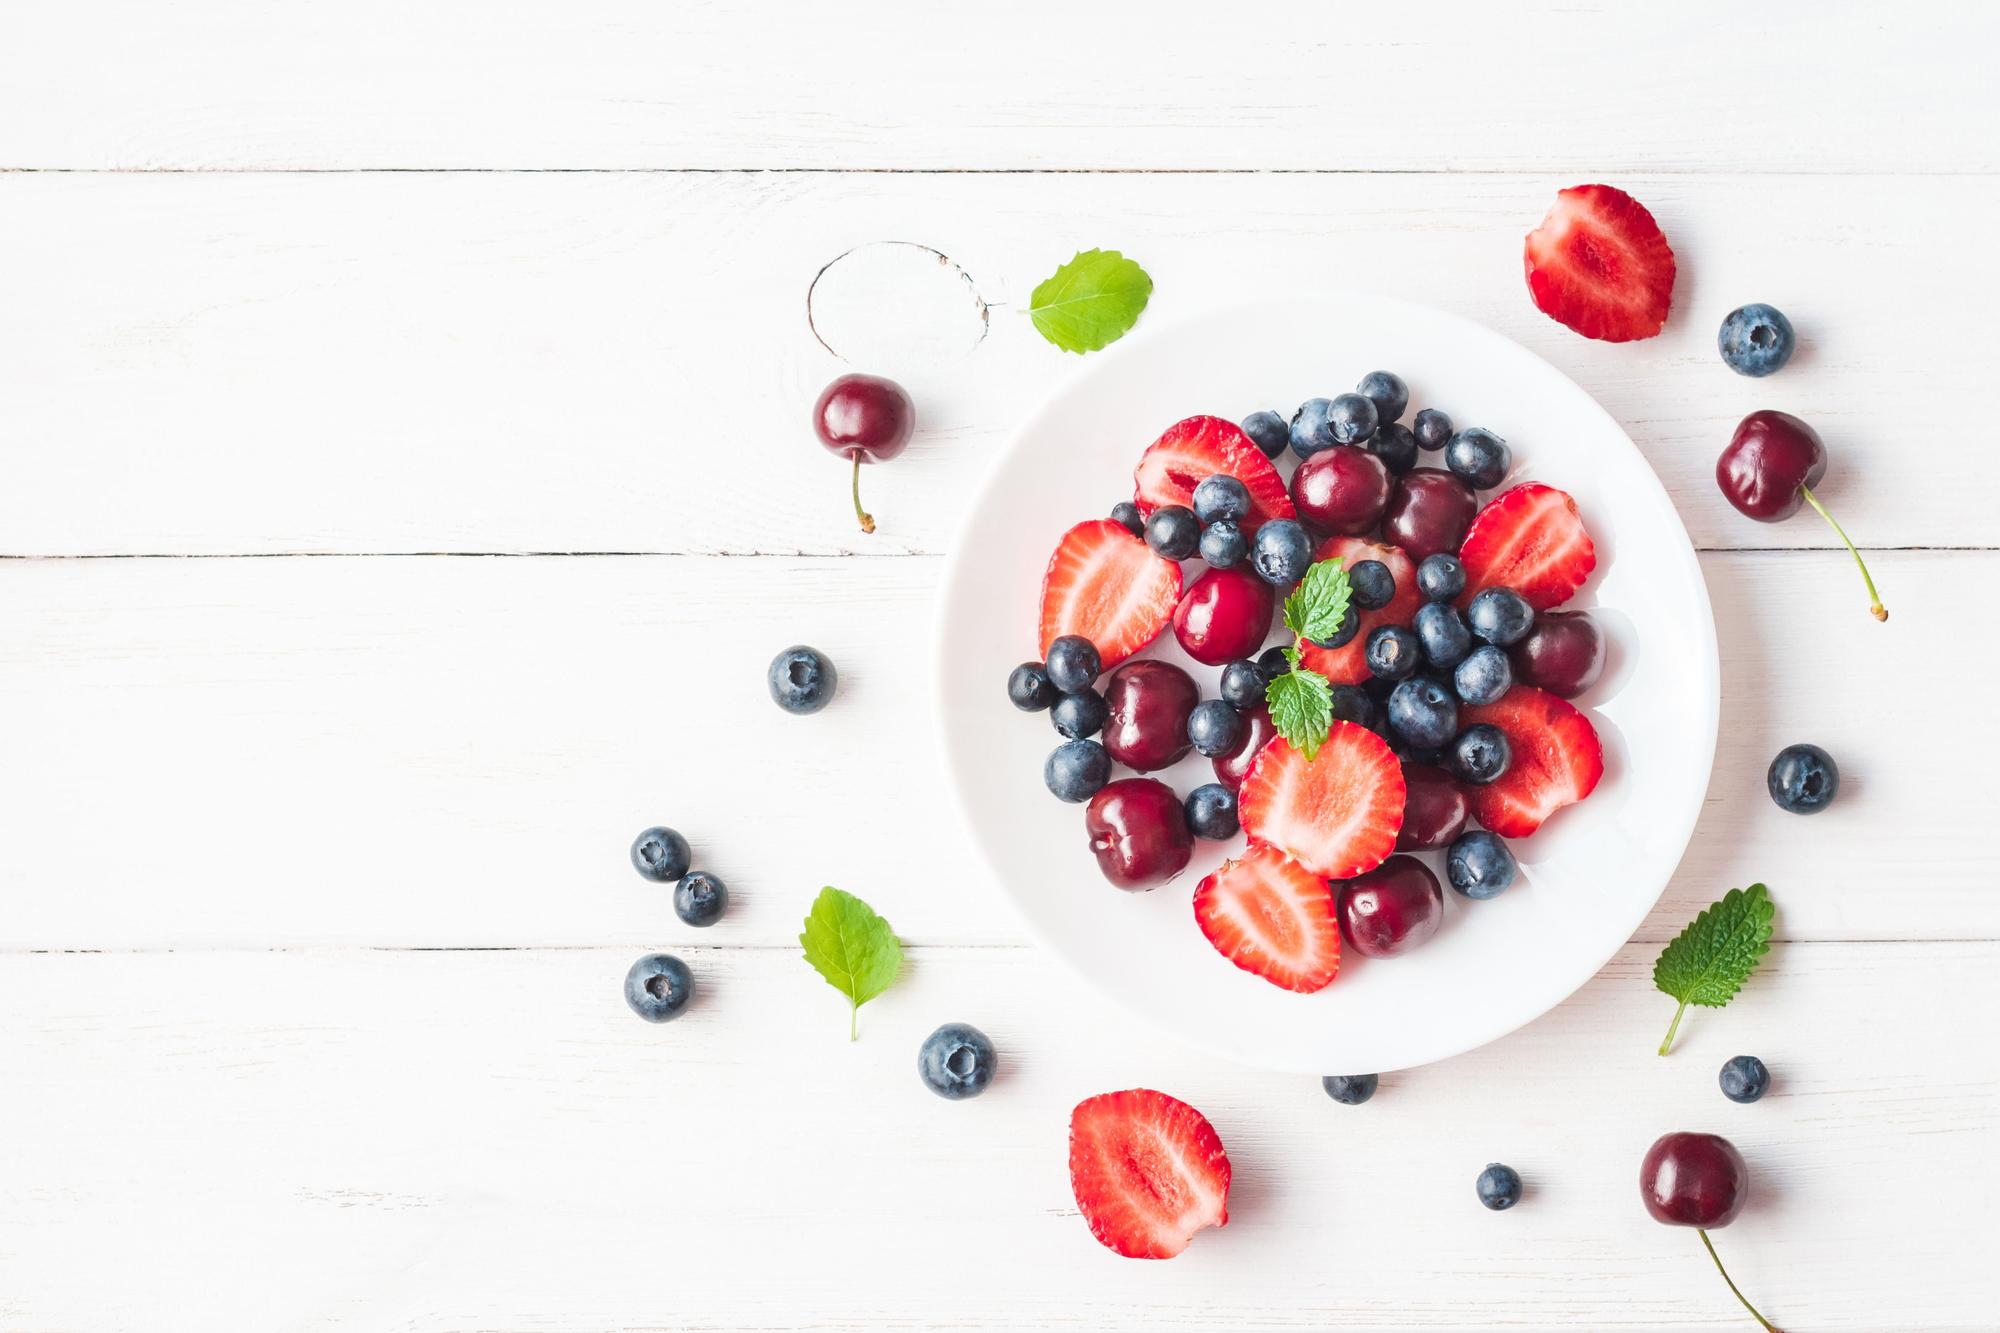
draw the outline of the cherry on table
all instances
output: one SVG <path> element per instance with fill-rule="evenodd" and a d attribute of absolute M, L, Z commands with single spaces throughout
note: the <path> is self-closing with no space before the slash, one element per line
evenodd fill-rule
<path fill-rule="evenodd" d="M 854 373 L 838 377 L 823 390 L 813 408 L 813 427 L 820 442 L 829 450 L 853 461 L 852 495 L 855 510 L 862 532 L 871 533 L 876 529 L 873 517 L 862 508 L 859 496 L 859 470 L 862 463 L 886 462 L 904 451 L 913 433 L 915 420 L 914 405 L 908 393 L 894 381 L 878 376 Z"/>
<path fill-rule="evenodd" d="M 1594 621 L 1584 611 L 1547 611 L 1539 614 L 1526 636 L 1508 650 L 1515 679 L 1568 700 L 1588 690 L 1601 676 L 1606 657 L 1604 637 Z"/>
<path fill-rule="evenodd" d="M 1883 622 L 1888 616 L 1864 560 L 1844 530 L 1812 492 L 1827 468 L 1824 444 L 1810 425 L 1789 413 L 1762 409 L 1744 417 L 1716 463 L 1716 483 L 1733 506 L 1748 517 L 1763 522 L 1780 522 L 1796 513 L 1802 504 L 1809 504 L 1833 528 L 1858 565 L 1871 600 L 1870 613 Z"/>
<path fill-rule="evenodd" d="M 1244 711 L 1242 729 L 1234 746 L 1228 751 L 1213 758 L 1211 764 L 1217 780 L 1233 791 L 1239 788 L 1259 752 L 1277 733 L 1267 705 L 1261 703 L 1254 708 Z"/>
<path fill-rule="evenodd" d="M 1395 844 L 1398 851 L 1434 850 L 1446 847 L 1463 832 L 1469 817 L 1469 801 L 1462 787 L 1444 770 L 1428 765 L 1406 763 L 1402 766 L 1406 792 L 1404 818 Z"/>
<path fill-rule="evenodd" d="M 1200 699 L 1200 689 L 1186 671 L 1173 664 L 1155 659 L 1137 659 L 1122 664 L 1107 676 L 1102 690 L 1108 710 L 1100 739 L 1114 760 L 1140 773 L 1165 768 L 1185 756 L 1191 746 L 1187 733 L 1188 717 Z"/>
<path fill-rule="evenodd" d="M 1390 500 L 1391 473 L 1379 456 L 1355 445 L 1337 445 L 1316 453 L 1300 465 L 1291 480 L 1291 494 L 1298 516 L 1322 533 L 1334 535 L 1361 535 L 1374 531 Z"/>
<path fill-rule="evenodd" d="M 1249 656 L 1258 649 L 1269 633 L 1275 602 L 1274 587 L 1245 566 L 1215 569 L 1194 582 L 1183 595 L 1172 618 L 1175 634 L 1182 647 L 1199 662 L 1214 666 Z"/>
<path fill-rule="evenodd" d="M 1427 866 L 1415 857 L 1401 854 L 1389 857 L 1380 866 L 1339 886 L 1336 908 L 1340 926 L 1350 945 L 1360 954 L 1371 957 L 1391 957 L 1407 951 L 1434 935 L 1444 914 L 1441 885 Z"/>
<path fill-rule="evenodd" d="M 1440 552 L 1457 552 L 1479 507 L 1475 494 L 1463 480 L 1442 469 L 1416 467 L 1395 480 L 1383 521 L 1384 540 L 1402 548 L 1414 563 Z"/>
<path fill-rule="evenodd" d="M 1093 796 L 1086 810 L 1086 827 L 1093 852 L 1105 877 L 1115 886 L 1130 891 L 1150 889 L 1169 880 L 1187 866 L 1192 854 L 1193 838 L 1187 824 L 1183 803 L 1166 784 L 1151 778 L 1127 778 L 1110 783 Z"/>
<path fill-rule="evenodd" d="M 1749 1187 L 1748 1166 L 1734 1144 L 1718 1135 L 1678 1131 L 1662 1136 L 1649 1148 L 1642 1161 L 1639 1183 L 1643 1202 L 1651 1217 L 1662 1224 L 1695 1228 L 1724 1279 L 1747 1311 L 1770 1333 L 1781 1333 L 1751 1305 L 1727 1274 L 1706 1232 L 1734 1221 L 1747 1201 Z"/>

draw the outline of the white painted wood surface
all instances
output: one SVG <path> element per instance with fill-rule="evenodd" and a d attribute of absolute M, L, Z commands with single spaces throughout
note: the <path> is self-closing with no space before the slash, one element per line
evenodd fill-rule
<path fill-rule="evenodd" d="M 1672 1127 L 1728 1132 L 1752 1160 L 1758 1199 L 1718 1241 L 1743 1284 L 1788 1329 L 1992 1329 L 2000 1293 L 1983 1258 L 2000 1238 L 2000 1057 L 1984 1030 L 2000 996 L 2000 856 L 1988 828 L 2000 713 L 1983 702 L 2000 531 L 1979 488 L 1992 344 L 1996 10 L 1978 5 L 1287 5 L 1209 12 L 1025 4 L 978 17 L 907 5 L 119 3 L 85 0 L 0 14 L 0 556 L 0 1120 L 0 1329 L 1722 1329 L 1748 1326 L 1689 1235 L 1652 1226 L 1631 1194 L 1643 1145 Z M 1480 1053 L 1390 1078 L 1363 1109 L 1140 1032 L 1040 953 L 965 856 L 937 793 L 922 703 L 930 593 L 966 496 L 1023 412 L 1082 366 L 1035 340 L 1017 308 L 1054 263 L 1090 244 L 1125 248 L 1159 283 L 1149 322 L 1261 291 L 1361 285 L 1458 309 L 1528 343 L 1598 395 L 1649 453 L 1701 548 L 1723 642 L 1723 735 L 1700 829 L 1660 908 L 1607 971 L 1552 1015 Z M 1238 1168 L 1231 1223 L 1169 1265 L 1122 1264 L 1090 1243 L 1065 1187 L 1062 1131 L 1079 1096 L 1140 1082 L 1207 1109 Z M 1655 208 L 1683 260 L 1675 321 L 1647 344 L 1588 345 L 1536 315 L 1520 287 L 1518 245 L 1559 185 L 1611 177 Z M 992 326 L 968 351 L 966 292 L 901 313 L 942 269 L 837 268 L 821 332 L 917 391 L 925 427 L 906 457 L 866 477 L 882 534 L 852 532 L 840 472 L 801 429 L 803 405 L 840 365 L 805 324 L 805 288 L 834 255 L 886 239 L 932 245 L 962 267 Z M 1871 553 L 1893 620 L 1872 624 L 1845 556 L 1816 522 L 1751 525 L 1720 502 L 1709 471 L 1733 421 L 1759 405 L 1807 415 L 1834 450 L 1825 495 Z M 1674 1059 L 1651 1054 L 1672 1007 L 1649 987 L 1650 958 L 1698 904 L 1753 878 L 1774 886 L 1781 943 L 1734 1007 L 1691 1017 Z M 821 882 L 864 892 L 913 944 L 909 974 L 844 1042 L 839 1001 L 794 956 L 795 921 Z M 694 933 L 623 862 L 631 832 L 658 819 L 680 825 L 736 894 L 724 925 Z M 999 1042 L 1006 1073 L 983 1100 L 948 1106 L 916 1084 L 915 1044 L 944 1018 L 976 1021 Z M 1795 366 L 1761 384 L 1730 377 L 1712 353 L 1720 314 L 1751 298 L 1786 307 L 1805 339 Z M 668 946 L 698 968 L 702 1002 L 665 1029 L 632 1020 L 617 992 L 631 956 Z M 1841 757 L 1842 801 L 1806 824 L 1761 796 L 1769 754 L 1808 737 Z M 761 698 L 762 663 L 795 639 L 834 653 L 844 693 L 816 719 L 784 718 Z M 1770 1061 L 1777 1087 L 1753 1108 L 1721 1100 L 1712 1071 L 1744 1049 Z M 1496 1157 L 1524 1171 L 1530 1198 L 1504 1217 L 1473 1204 L 1471 1178 Z M 865 276 L 894 281 L 893 320 L 868 318 Z"/>

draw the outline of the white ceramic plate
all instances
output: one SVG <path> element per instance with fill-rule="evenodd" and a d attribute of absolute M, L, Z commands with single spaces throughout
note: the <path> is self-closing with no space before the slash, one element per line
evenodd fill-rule
<path fill-rule="evenodd" d="M 1103 353 L 1026 421 L 972 505 L 945 572 L 938 619 L 939 703 L 947 770 L 972 840 L 1036 934 L 1079 972 L 1142 1017 L 1210 1050 L 1256 1065 L 1305 1073 L 1374 1073 L 1442 1059 L 1498 1038 L 1553 1008 L 1605 965 L 1642 921 L 1667 882 L 1694 827 L 1712 762 L 1720 697 L 1715 632 L 1698 560 L 1665 491 L 1623 429 L 1574 382 L 1511 340 L 1457 316 L 1378 295 L 1332 294 L 1315 301 L 1224 310 L 1133 337 Z M 1376 367 L 1397 371 L 1411 384 L 1412 407 L 1442 407 L 1457 424 L 1491 427 L 1512 444 L 1515 480 L 1536 479 L 1571 492 L 1597 545 L 1598 570 L 1570 606 L 1592 608 L 1610 643 L 1605 678 L 1578 701 L 1604 741 L 1606 775 L 1589 801 L 1556 814 L 1536 836 L 1512 843 L 1524 873 L 1500 898 L 1475 903 L 1446 890 L 1446 921 L 1433 939 L 1399 959 L 1369 960 L 1345 950 L 1340 976 L 1319 994 L 1294 995 L 1234 967 L 1209 946 L 1194 922 L 1190 894 L 1200 878 L 1242 844 L 1197 843 L 1194 862 L 1174 882 L 1147 893 L 1122 893 L 1101 878 L 1083 832 L 1083 808 L 1056 801 L 1042 784 L 1042 761 L 1058 740 L 1045 716 L 1011 708 L 1003 684 L 1013 665 L 1035 657 L 1039 583 L 1048 557 L 1066 528 L 1132 496 L 1132 470 L 1142 450 L 1173 421 L 1202 412 L 1234 420 L 1263 407 L 1288 413 L 1304 397 L 1339 394 Z M 1219 672 L 1186 658 L 1168 629 L 1145 653 L 1181 663 L 1213 697 Z M 1213 777 L 1207 761 L 1196 755 L 1157 775 L 1183 794 Z M 1426 856 L 1442 882 L 1440 854 Z"/>

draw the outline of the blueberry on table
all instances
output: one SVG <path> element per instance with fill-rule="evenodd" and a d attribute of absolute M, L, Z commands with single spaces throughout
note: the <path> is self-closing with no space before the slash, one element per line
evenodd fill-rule
<path fill-rule="evenodd" d="M 1356 392 L 1371 401 L 1375 408 L 1378 422 L 1384 425 L 1395 422 L 1401 417 L 1409 402 L 1408 386 L 1401 377 L 1391 372 L 1377 370 L 1369 372 L 1357 383 Z"/>
<path fill-rule="evenodd" d="M 696 871 L 683 877 L 675 889 L 673 901 L 676 914 L 683 923 L 695 927 L 708 927 L 720 920 L 727 908 L 728 894 L 725 882 L 708 872 Z"/>
<path fill-rule="evenodd" d="M 1303 460 L 1338 443 L 1334 435 L 1330 417 L 1332 400 L 1316 396 L 1302 403 L 1291 418 L 1288 429 L 1289 444 L 1294 453 Z"/>
<path fill-rule="evenodd" d="M 939 1096 L 954 1101 L 978 1096 L 990 1084 L 996 1068 L 997 1058 L 992 1042 L 978 1029 L 964 1023 L 946 1023 L 926 1038 L 919 1051 L 918 1070 L 923 1083 Z"/>
<path fill-rule="evenodd" d="M 837 672 L 832 661 L 816 649 L 803 645 L 796 645 L 782 651 L 773 659 L 766 676 L 772 698 L 785 711 L 802 715 L 815 713 L 825 707 L 833 696 L 837 685 Z"/>
<path fill-rule="evenodd" d="M 641 876 L 656 882 L 674 882 L 687 873 L 691 860 L 690 848 L 685 838 L 675 830 L 662 826 L 645 829 L 633 842 L 630 851 L 631 864 Z"/>
<path fill-rule="evenodd" d="M 1249 539 L 1242 532 L 1239 523 L 1233 520 L 1219 520 L 1204 528 L 1198 543 L 1198 554 L 1210 567 L 1220 569 L 1231 568 L 1241 563 L 1249 554 Z"/>
<path fill-rule="evenodd" d="M 1222 699 L 1210 699 L 1197 704 L 1189 714 L 1187 724 L 1188 739 L 1202 756 L 1212 758 L 1227 753 L 1240 737 L 1243 724 L 1241 716 L 1232 705 Z"/>
<path fill-rule="evenodd" d="M 1280 588 L 1289 588 L 1303 578 L 1312 563 L 1313 543 L 1301 524 L 1292 519 L 1275 519 L 1263 523 L 1257 530 L 1252 542 L 1251 566 L 1264 581 Z"/>
<path fill-rule="evenodd" d="M 1235 836 L 1240 828 L 1237 793 L 1231 788 L 1215 781 L 1195 787 L 1184 801 L 1184 813 L 1189 830 L 1195 837 L 1212 841 L 1221 841 Z"/>
<path fill-rule="evenodd" d="M 1067 741 L 1053 750 L 1045 763 L 1044 778 L 1050 792 L 1065 802 L 1080 803 L 1087 801 L 1109 781 L 1112 761 L 1104 746 L 1094 739 L 1076 739 Z"/>
<path fill-rule="evenodd" d="M 1237 478 L 1228 474 L 1216 474 L 1203 479 L 1192 492 L 1192 507 L 1197 520 L 1205 525 L 1221 521 L 1239 522 L 1250 515 L 1251 501 L 1247 487 Z"/>
<path fill-rule="evenodd" d="M 1412 432 L 1420 448 L 1427 451 L 1434 451 L 1444 448 L 1454 433 L 1450 417 L 1439 409 L 1428 408 L 1418 411 L 1413 421 Z"/>
<path fill-rule="evenodd" d="M 1015 707 L 1027 713 L 1047 710 L 1059 696 L 1042 662 L 1024 662 L 1013 669 L 1008 679 L 1008 697 Z"/>
<path fill-rule="evenodd" d="M 1453 741 L 1450 753 L 1450 766 L 1455 775 L 1462 780 L 1475 785 L 1488 785 L 1506 773 L 1511 764 L 1511 744 L 1503 730 L 1491 724 L 1479 723 L 1465 729 Z"/>
<path fill-rule="evenodd" d="M 1381 460 L 1390 473 L 1399 475 L 1408 471 L 1415 466 L 1420 453 L 1413 433 L 1408 427 L 1393 422 L 1380 426 L 1364 447 Z"/>
<path fill-rule="evenodd" d="M 1261 410 L 1253 413 L 1241 420 L 1240 427 L 1258 448 L 1269 458 L 1276 458 L 1287 446 L 1290 441 L 1290 429 L 1284 417 L 1275 411 Z"/>
<path fill-rule="evenodd" d="M 1491 587 L 1476 593 L 1467 606 L 1465 617 L 1472 634 L 1485 642 L 1504 647 L 1515 643 L 1528 633 L 1534 622 L 1534 608 L 1518 593 L 1509 588 Z"/>
<path fill-rule="evenodd" d="M 1051 709 L 1050 714 L 1054 729 L 1065 738 L 1073 740 L 1086 738 L 1096 734 L 1103 727 L 1109 709 L 1102 695 L 1093 689 L 1087 688 L 1079 692 L 1061 695 Z"/>
<path fill-rule="evenodd" d="M 1171 504 L 1157 509 L 1147 520 L 1145 538 L 1150 548 L 1162 558 L 1178 561 L 1187 559 L 1195 553 L 1200 539 L 1200 525 L 1191 509 Z"/>
<path fill-rule="evenodd" d="M 1068 694 L 1087 689 L 1101 673 L 1101 657 L 1093 642 L 1087 637 L 1072 634 L 1057 637 L 1050 644 L 1046 666 L 1049 680 L 1060 693 Z"/>
<path fill-rule="evenodd" d="M 1389 697 L 1386 714 L 1390 728 L 1411 747 L 1426 750 L 1446 746 L 1458 731 L 1457 702 L 1453 693 L 1432 678 L 1418 676 L 1399 683 Z"/>
<path fill-rule="evenodd" d="M 1726 365 L 1738 374 L 1751 377 L 1764 377 L 1776 372 L 1788 362 L 1795 348 L 1795 334 L 1789 319 L 1775 307 L 1762 303 L 1752 303 L 1733 310 L 1724 319 L 1718 331 L 1718 350 Z"/>
<path fill-rule="evenodd" d="M 1439 602 L 1454 602 L 1463 592 L 1466 585 L 1466 570 L 1458 555 L 1446 552 L 1437 552 L 1423 559 L 1418 566 L 1416 577 L 1419 591 L 1426 601 Z"/>
<path fill-rule="evenodd" d="M 1421 604 L 1412 622 L 1426 662 L 1433 667 L 1452 669 L 1467 656 L 1472 646 L 1472 637 L 1464 618 L 1455 606 L 1447 602 L 1435 601 Z"/>
<path fill-rule="evenodd" d="M 1468 899 L 1481 900 L 1497 896 L 1511 886 L 1517 874 L 1517 861 L 1502 839 L 1486 830 L 1470 830 L 1453 840 L 1447 852 L 1446 861 L 1447 878 L 1455 890 Z"/>
<path fill-rule="evenodd" d="M 1371 631 L 1365 643 L 1364 660 L 1372 675 L 1380 680 L 1399 681 L 1409 677 L 1417 668 L 1422 658 L 1421 645 L 1414 631 L 1404 626 L 1384 625 Z"/>
<path fill-rule="evenodd" d="M 1513 683 L 1512 663 L 1504 651 L 1490 644 L 1483 644 L 1476 648 L 1453 670 L 1453 687 L 1462 702 L 1477 706 L 1497 703 L 1506 693 Z"/>
<path fill-rule="evenodd" d="M 1384 562 L 1370 559 L 1357 562 L 1348 571 L 1351 593 L 1355 604 L 1365 610 L 1382 609 L 1395 597 L 1396 585 L 1393 574 Z"/>
<path fill-rule="evenodd" d="M 861 506 L 859 494 L 860 467 L 864 463 L 886 462 L 903 452 L 914 430 L 915 410 L 909 394 L 896 382 L 870 374 L 846 374 L 832 381 L 820 395 L 813 408 L 813 427 L 823 447 L 853 462 L 852 501 L 861 530 L 866 534 L 875 531 L 874 519 Z"/>
<path fill-rule="evenodd" d="M 1770 1076 L 1767 1066 L 1756 1056 L 1740 1055 L 1732 1058 L 1723 1065 L 1719 1074 L 1719 1086 L 1724 1096 L 1734 1102 L 1741 1104 L 1753 1103 L 1761 1098 L 1769 1088 Z"/>
<path fill-rule="evenodd" d="M 1511 451 L 1506 442 L 1489 430 L 1474 427 L 1458 432 L 1448 443 L 1445 450 L 1445 462 L 1448 470 L 1477 489 L 1490 489 L 1500 482 L 1511 465 Z"/>
<path fill-rule="evenodd" d="M 1501 1211 L 1511 1208 L 1519 1201 L 1522 1193 L 1522 1183 L 1519 1174 L 1511 1167 L 1498 1163 L 1490 1163 L 1480 1174 L 1476 1182 L 1476 1190 L 1480 1203 L 1490 1210 Z"/>
<path fill-rule="evenodd" d="M 1134 535 L 1144 537 L 1145 517 L 1135 503 L 1130 501 L 1122 501 L 1112 506 L 1109 516 L 1124 527 Z"/>
<path fill-rule="evenodd" d="M 693 993 L 694 983 L 692 973 L 682 961 L 670 955 L 654 954 L 640 958 L 632 965 L 624 982 L 627 1002 L 636 1014 L 650 1022 L 663 1023 L 678 1017 L 687 1005 Z"/>
<path fill-rule="evenodd" d="M 1219 690 L 1220 698 L 1237 709 L 1246 710 L 1254 708 L 1265 700 L 1268 678 L 1258 664 L 1247 659 L 1240 659 L 1224 665 L 1220 676 Z M 1279 662 L 1282 671 L 1284 661 L 1280 655 Z"/>
<path fill-rule="evenodd" d="M 1368 1101 L 1377 1091 L 1379 1076 L 1373 1073 L 1358 1075 L 1328 1075 L 1322 1077 L 1323 1090 L 1333 1100 L 1344 1105 L 1359 1105 Z"/>
<path fill-rule="evenodd" d="M 1792 813 L 1806 815 L 1820 813 L 1834 800 L 1839 788 L 1839 771 L 1831 755 L 1816 745 L 1802 743 L 1785 747 L 1773 760 L 1767 772 L 1767 788 L 1771 797 L 1780 808 Z"/>

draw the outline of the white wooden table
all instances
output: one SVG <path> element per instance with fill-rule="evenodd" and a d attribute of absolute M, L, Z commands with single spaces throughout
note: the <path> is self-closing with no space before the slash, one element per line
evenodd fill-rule
<path fill-rule="evenodd" d="M 0 1249 L 0 1327 L 11 1329 L 1748 1328 L 1691 1236 L 1649 1223 L 1633 1196 L 1639 1154 L 1665 1129 L 1727 1132 L 1753 1162 L 1756 1201 L 1722 1239 L 1734 1275 L 1791 1330 L 1995 1328 L 2000 845 L 1995 839 L 1993 364 L 2000 174 L 1993 7 L 1936 3 L 1167 6 L 756 6 L 725 3 L 23 0 L 0 23 Z M 1657 912 L 1606 972 L 1540 1023 L 1471 1056 L 1391 1077 L 1363 1109 L 1140 1032 L 1035 949 L 950 825 L 921 721 L 931 594 L 966 493 L 1022 413 L 1084 366 L 1036 339 L 1018 306 L 1056 263 L 1094 244 L 1137 256 L 1158 282 L 1151 320 L 1260 292 L 1359 283 L 1461 311 L 1529 344 L 1598 395 L 1648 452 L 1702 551 L 1723 645 L 1723 734 L 1701 828 Z M 992 332 L 972 351 L 908 340 L 898 355 L 924 424 L 906 457 L 867 476 L 880 534 L 854 532 L 839 471 L 803 427 L 810 396 L 840 368 L 802 318 L 807 282 L 848 247 L 895 238 L 937 247 L 992 306 Z M 1081 1095 L 1142 1082 L 1203 1106 L 1236 1163 L 1231 1224 L 1168 1265 L 1123 1263 L 1090 1242 L 1066 1189 L 1066 1111 Z M 1650 343 L 1587 344 L 1530 308 L 1518 246 L 1559 186 L 1601 178 L 1629 188 L 1659 215 L 1683 262 L 1673 322 Z M 1761 405 L 1805 415 L 1830 441 L 1825 497 L 1867 548 L 1894 618 L 1876 626 L 1846 557 L 1811 517 L 1760 527 L 1721 502 L 1710 468 L 1735 419 Z M 1732 1009 L 1694 1013 L 1671 1060 L 1652 1054 L 1673 1006 L 1650 989 L 1651 958 L 1698 905 L 1758 878 L 1780 901 L 1779 944 Z M 863 893 L 910 943 L 910 970 L 846 1042 L 841 1002 L 796 957 L 798 917 L 823 882 Z M 624 863 L 631 834 L 653 821 L 681 827 L 735 895 L 721 927 L 694 933 Z M 1002 1049 L 1005 1075 L 981 1101 L 945 1104 L 913 1077 L 916 1044 L 943 1019 L 978 1023 Z M 1712 348 L 1720 315 L 1747 299 L 1780 304 L 1804 334 L 1795 365 L 1765 383 L 1731 377 Z M 1803 823 L 1763 797 L 1765 762 L 1800 738 L 1834 751 L 1847 783 L 1833 811 Z M 699 971 L 700 1005 L 666 1028 L 636 1022 L 619 994 L 631 958 L 667 947 Z M 845 682 L 835 707 L 803 723 L 769 706 L 763 664 L 794 640 L 828 650 Z M 1713 1073 L 1739 1051 L 1764 1056 L 1777 1086 L 1753 1108 L 1724 1102 Z M 1521 1169 L 1529 1197 L 1502 1217 L 1476 1207 L 1471 1180 L 1489 1159 Z"/>

